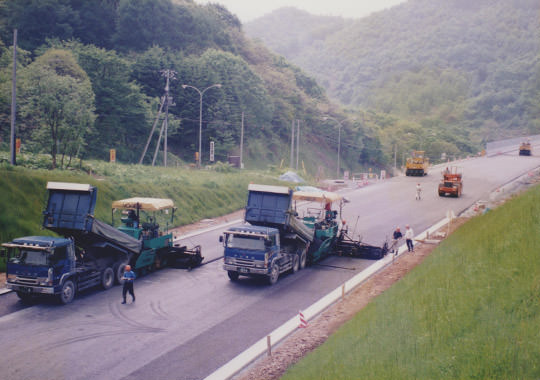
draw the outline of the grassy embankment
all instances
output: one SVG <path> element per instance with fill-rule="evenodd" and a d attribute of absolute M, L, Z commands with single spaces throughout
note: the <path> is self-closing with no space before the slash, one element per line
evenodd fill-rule
<path fill-rule="evenodd" d="M 46 182 L 51 181 L 89 183 L 98 187 L 98 200 L 95 214 L 97 218 L 109 223 L 111 222 L 111 204 L 113 200 L 137 196 L 173 199 L 177 208 L 173 225 L 176 226 L 188 224 L 201 219 L 219 216 L 244 208 L 247 195 L 247 187 L 250 182 L 269 184 L 277 184 L 277 174 L 265 174 L 258 172 L 233 170 L 225 173 L 205 170 L 200 171 L 181 168 L 153 168 L 135 165 L 110 164 L 91 162 L 93 175 L 88 175 L 80 171 L 76 172 L 55 170 L 33 169 L 0 165 L 0 242 L 5 242 L 19 236 L 38 235 L 52 235 L 49 231 L 41 229 L 42 212 L 46 204 Z M 165 226 L 166 220 L 170 220 L 170 215 L 157 215 L 161 226 Z M 0 271 L 4 270 L 4 262 L 0 259 Z M 115 214 L 115 221 L 117 225 L 121 215 Z"/>
<path fill-rule="evenodd" d="M 290 369 L 282 379 L 378 379 L 540 379 L 540 261 L 539 257 L 540 237 L 540 187 L 536 186 L 525 194 L 482 216 L 472 219 L 441 244 L 424 262 L 386 292 L 377 298 L 345 325 L 324 344 Z"/>

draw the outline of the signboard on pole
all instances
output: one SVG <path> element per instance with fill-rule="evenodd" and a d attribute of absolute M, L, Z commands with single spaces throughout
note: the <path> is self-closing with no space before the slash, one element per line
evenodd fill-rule
<path fill-rule="evenodd" d="M 110 162 L 112 163 L 116 162 L 116 150 L 114 149 L 110 149 Z"/>
<path fill-rule="evenodd" d="M 214 141 L 211 141 L 210 144 L 210 150 L 209 148 L 210 156 L 210 162 L 214 162 Z"/>

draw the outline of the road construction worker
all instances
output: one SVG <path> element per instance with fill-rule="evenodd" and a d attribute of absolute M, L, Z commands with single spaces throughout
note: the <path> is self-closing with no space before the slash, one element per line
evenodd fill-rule
<path fill-rule="evenodd" d="M 126 265 L 124 270 L 123 279 L 124 280 L 122 293 L 123 299 L 122 304 L 126 304 L 126 296 L 128 292 L 132 297 L 132 302 L 135 302 L 134 287 L 133 288 L 134 282 L 134 280 L 136 277 L 135 273 L 131 270 L 131 266 L 130 265 Z"/>
<path fill-rule="evenodd" d="M 413 243 L 414 235 L 413 229 L 408 225 L 406 225 L 406 228 L 405 237 L 408 250 L 408 252 L 414 252 L 414 247 Z"/>
<path fill-rule="evenodd" d="M 419 182 L 416 186 L 416 200 L 421 200 L 421 193 L 422 191 L 420 183 Z"/>
<path fill-rule="evenodd" d="M 397 246 L 399 241 L 403 236 L 401 232 L 399 227 L 396 227 L 396 229 L 393 233 L 393 240 L 390 251 L 396 254 L 397 254 Z"/>

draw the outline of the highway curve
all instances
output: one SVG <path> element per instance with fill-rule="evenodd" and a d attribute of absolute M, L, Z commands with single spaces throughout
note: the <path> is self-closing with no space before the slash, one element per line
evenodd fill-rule
<path fill-rule="evenodd" d="M 108 291 L 92 291 L 78 296 L 73 303 L 63 307 L 47 301 L 25 309 L 13 294 L 0 297 L 0 328 L 3 343 L 0 348 L 0 365 L 4 379 L 176 379 L 181 380 L 202 379 L 277 327 L 375 261 L 331 257 L 294 275 L 284 275 L 273 288 L 256 279 L 243 278 L 237 283 L 230 282 L 218 259 L 223 254 L 218 239 L 221 229 L 187 239 L 186 245 L 202 244 L 205 260 L 211 262 L 191 271 L 172 269 L 165 269 L 138 279 L 135 285 L 137 303 L 121 305 L 121 289 L 116 287 Z M 442 167 L 432 169 L 426 177 L 397 177 L 346 192 L 351 202 L 344 207 L 343 215 L 355 235 L 361 234 L 365 242 L 379 246 L 396 226 L 411 225 L 417 233 L 445 217 L 448 210 L 458 213 L 479 199 L 488 199 L 489 193 L 514 178 L 540 166 L 540 157 L 518 157 L 516 151 L 488 158 L 476 158 L 457 163 L 464 171 L 464 195 L 460 198 L 442 198 L 436 193 Z M 423 189 L 423 199 L 415 202 L 415 186 L 419 181 Z"/>

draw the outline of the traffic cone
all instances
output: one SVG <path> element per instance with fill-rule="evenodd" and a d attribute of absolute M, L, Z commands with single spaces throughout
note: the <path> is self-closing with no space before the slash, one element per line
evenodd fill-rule
<path fill-rule="evenodd" d="M 301 328 L 306 328 L 307 326 L 307 322 L 302 312 L 300 310 L 299 312 L 299 317 L 300 323 L 298 327 Z"/>

